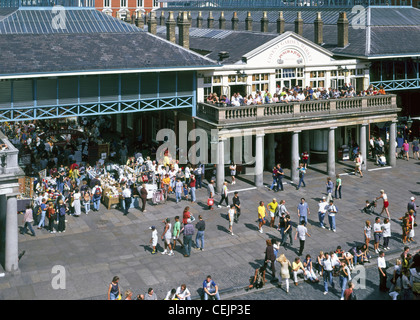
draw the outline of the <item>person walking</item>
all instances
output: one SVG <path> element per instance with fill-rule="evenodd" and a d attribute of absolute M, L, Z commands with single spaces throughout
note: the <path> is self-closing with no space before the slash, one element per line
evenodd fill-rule
<path fill-rule="evenodd" d="M 293 247 L 293 241 L 292 230 L 291 219 L 290 215 L 286 215 L 285 224 L 284 237 L 284 241 L 282 241 L 281 245 L 284 246 L 285 246 L 286 242 L 286 238 L 289 237 L 291 247 L 292 245 Z"/>
<path fill-rule="evenodd" d="M 419 158 L 419 149 L 420 151 L 419 145 L 419 141 L 417 137 L 414 137 L 412 143 L 413 159 L 416 158 L 416 160 L 419 160 L 420 156 Z"/>
<path fill-rule="evenodd" d="M 184 237 L 183 241 L 184 243 L 184 248 L 185 250 L 184 257 L 190 257 L 192 246 L 192 238 L 194 234 L 194 227 L 191 222 L 191 219 L 187 219 L 187 223 L 185 224 L 181 230 L 181 234 L 183 231 Z"/>
<path fill-rule="evenodd" d="M 271 217 L 270 223 L 270 227 L 274 228 L 276 214 L 278 213 L 278 203 L 276 199 L 277 198 L 273 198 L 272 202 L 270 202 L 267 206 L 267 208 L 270 213 L 270 219 Z"/>
<path fill-rule="evenodd" d="M 322 270 L 324 286 L 324 295 L 328 294 L 328 285 L 331 285 L 333 289 L 334 288 L 333 275 L 333 265 L 330 257 L 328 252 L 325 252 L 324 258 L 322 261 Z"/>
<path fill-rule="evenodd" d="M 332 182 L 330 177 L 327 177 L 326 187 L 327 197 L 327 202 L 329 203 L 330 200 L 332 200 L 332 195 L 333 189 L 334 187 L 333 182 Z"/>
<path fill-rule="evenodd" d="M 195 227 L 197 230 L 195 241 L 197 251 L 199 249 L 202 251 L 204 251 L 204 242 L 205 226 L 205 222 L 200 214 L 198 217 L 198 222 L 197 222 Z M 200 241 L 200 245 L 199 247 L 199 243 Z"/>
<path fill-rule="evenodd" d="M 306 227 L 308 220 L 308 215 L 310 215 L 310 212 L 309 207 L 305 200 L 305 198 L 301 198 L 301 201 L 297 207 L 297 212 L 299 220 L 299 222 L 303 220 L 306 223 L 304 224 Z"/>
<path fill-rule="evenodd" d="M 361 178 L 363 178 L 363 174 L 361 168 L 362 162 L 361 158 L 359 154 L 357 154 L 355 160 L 354 159 L 355 165 L 355 176 L 358 172 L 359 173 Z"/>
<path fill-rule="evenodd" d="M 336 175 L 335 193 L 335 199 L 342 199 L 342 180 L 339 174 Z"/>
<path fill-rule="evenodd" d="M 156 248 L 158 240 L 158 236 L 157 231 L 155 226 L 152 226 L 148 229 L 152 230 L 152 234 L 151 237 L 150 242 L 152 245 L 152 250 L 151 254 L 156 254 L 157 252 Z"/>
<path fill-rule="evenodd" d="M 351 279 L 351 272 L 345 261 L 341 261 L 341 263 L 339 273 L 339 282 L 341 289 L 341 300 L 344 300 L 345 291 L 347 288 L 347 284 Z"/>
<path fill-rule="evenodd" d="M 277 168 L 278 167 L 274 166 L 272 172 L 272 183 L 270 187 L 267 186 L 269 189 L 275 192 L 279 191 L 278 190 L 278 185 L 275 184 L 277 183 Z M 276 186 L 276 190 L 275 187 L 275 185 Z"/>
<path fill-rule="evenodd" d="M 119 286 L 119 278 L 118 276 L 114 276 L 108 288 L 108 300 L 120 300 L 121 298 L 121 292 Z"/>
<path fill-rule="evenodd" d="M 36 235 L 32 227 L 32 223 L 34 222 L 33 215 L 33 211 L 30 204 L 29 203 L 26 207 L 25 213 L 23 219 L 23 228 L 22 228 L 20 233 L 22 234 L 26 234 L 28 228 L 31 232 L 32 236 L 36 236 Z"/>
<path fill-rule="evenodd" d="M 59 199 L 58 210 L 58 219 L 59 219 L 58 223 L 58 227 L 57 229 L 59 233 L 64 232 L 65 232 L 65 224 L 66 220 L 65 219 L 67 210 L 68 212 L 69 210 L 64 202 L 65 201 L 61 199 L 60 201 Z"/>
<path fill-rule="evenodd" d="M 86 216 L 89 213 L 90 209 L 90 205 L 92 197 L 91 191 L 88 189 L 83 192 L 83 204 L 85 211 Z"/>
<path fill-rule="evenodd" d="M 221 199 L 218 205 L 219 208 L 221 208 L 221 205 L 224 200 L 225 202 L 227 207 L 229 207 L 228 192 L 227 183 L 226 180 L 223 184 L 222 188 L 222 192 Z"/>
<path fill-rule="evenodd" d="M 235 214 L 235 207 L 232 203 L 229 208 L 228 213 L 229 227 L 229 231 L 232 236 L 234 235 L 233 230 L 233 226 Z"/>
<path fill-rule="evenodd" d="M 172 256 L 174 255 L 173 250 L 171 244 L 171 232 L 172 226 L 168 217 L 167 219 L 163 220 L 163 222 L 165 225 L 164 230 L 161 236 L 161 238 L 164 242 L 164 251 L 161 253 L 164 254 L 169 254 L 167 255 Z M 169 253 L 168 251 L 169 248 Z"/>
<path fill-rule="evenodd" d="M 309 232 L 308 234 L 307 229 L 303 220 L 302 221 L 301 219 L 300 224 L 296 229 L 295 240 L 299 237 L 300 246 L 298 256 L 301 256 L 303 252 L 305 244 L 306 236 L 310 237 Z"/>
<path fill-rule="evenodd" d="M 146 212 L 146 207 L 148 192 L 145 184 L 142 184 L 142 188 L 140 190 L 140 198 L 142 202 L 142 206 L 141 210 L 143 213 Z"/>
<path fill-rule="evenodd" d="M 368 248 L 369 248 L 369 244 L 372 237 L 372 228 L 371 223 L 368 219 L 365 223 L 364 232 L 365 243 Z"/>
<path fill-rule="evenodd" d="M 93 205 L 93 211 L 99 211 L 100 206 L 100 202 L 102 195 L 102 189 L 100 185 L 98 184 L 93 187 L 92 191 L 93 197 L 92 195 Z"/>
<path fill-rule="evenodd" d="M 176 216 L 175 218 L 175 222 L 173 228 L 173 245 L 172 250 L 175 250 L 176 244 L 177 241 L 181 246 L 181 249 L 185 247 L 184 246 L 182 242 L 179 237 L 180 237 L 181 223 L 179 220 L 179 216 Z"/>
<path fill-rule="evenodd" d="M 239 222 L 239 218 L 241 214 L 241 208 L 239 196 L 237 191 L 234 192 L 234 197 L 232 198 L 232 202 L 235 207 L 235 219 L 234 219 L 237 224 Z"/>
<path fill-rule="evenodd" d="M 280 266 L 280 274 L 281 280 L 284 280 L 286 285 L 286 293 L 289 293 L 289 285 L 290 273 L 289 268 L 291 268 L 292 267 L 290 262 L 283 253 L 277 258 L 277 262 L 279 262 Z M 281 286 L 281 282 L 279 282 L 280 287 Z"/>
<path fill-rule="evenodd" d="M 380 190 L 380 196 L 376 198 L 376 200 L 383 199 L 383 207 L 379 215 L 381 216 L 384 211 L 387 213 L 387 216 L 390 220 L 390 214 L 388 209 L 389 205 L 388 197 L 384 190 Z"/>
<path fill-rule="evenodd" d="M 327 203 L 326 198 L 325 195 L 319 203 L 318 206 L 318 215 L 320 226 L 321 228 L 325 229 L 324 220 L 327 211 L 328 201 Z"/>
<path fill-rule="evenodd" d="M 407 161 L 409 161 L 409 150 L 410 148 L 409 144 L 407 140 L 405 140 L 402 147 L 403 149 L 404 155 Z"/>
<path fill-rule="evenodd" d="M 266 209 L 263 201 L 260 201 L 257 211 L 258 211 L 258 220 L 259 226 L 258 226 L 260 234 L 261 233 L 263 233 L 263 231 L 262 227 L 265 223 Z"/>
<path fill-rule="evenodd" d="M 300 190 L 299 189 L 302 183 L 304 188 L 305 186 L 306 188 L 306 184 L 304 180 L 304 177 L 306 173 L 306 169 L 303 165 L 302 162 L 297 169 L 299 172 L 299 182 L 297 188 L 296 186 L 296 190 Z"/>
<path fill-rule="evenodd" d="M 276 174 L 275 179 L 276 177 L 276 183 L 277 187 L 276 191 L 279 191 L 279 188 L 282 191 L 284 191 L 283 183 L 282 180 L 284 176 L 284 172 L 282 168 L 280 162 L 276 167 Z"/>
<path fill-rule="evenodd" d="M 266 246 L 264 262 L 264 269 L 267 270 L 268 264 L 269 261 L 272 272 L 272 281 L 274 281 L 278 278 L 276 278 L 276 274 L 275 263 L 276 257 L 274 253 L 274 249 L 271 240 L 267 239 L 266 242 Z"/>
<path fill-rule="evenodd" d="M 209 210 L 213 210 L 214 198 L 215 193 L 214 184 L 214 180 L 211 180 L 207 187 L 208 195 L 208 208 Z"/>
<path fill-rule="evenodd" d="M 39 221 L 38 228 L 38 229 L 42 229 L 40 228 L 45 227 L 45 222 L 47 206 L 46 202 L 47 202 L 46 198 L 43 198 L 40 207 L 41 213 L 41 217 Z"/>

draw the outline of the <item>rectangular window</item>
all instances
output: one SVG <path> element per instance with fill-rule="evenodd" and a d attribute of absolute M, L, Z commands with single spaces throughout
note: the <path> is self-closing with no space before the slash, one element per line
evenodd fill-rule
<path fill-rule="evenodd" d="M 143 7 L 143 0 L 137 0 L 137 6 L 138 8 Z"/>
<path fill-rule="evenodd" d="M 104 8 L 110 8 L 111 6 L 111 0 L 103 0 L 103 4 Z"/>
<path fill-rule="evenodd" d="M 159 5 L 159 4 L 158 0 L 153 0 L 153 7 L 158 7 Z"/>
<path fill-rule="evenodd" d="M 221 76 L 213 76 L 213 84 L 221 84 L 222 81 L 220 80 L 222 79 Z"/>
<path fill-rule="evenodd" d="M 120 7 L 123 8 L 127 8 L 127 0 L 120 0 Z"/>

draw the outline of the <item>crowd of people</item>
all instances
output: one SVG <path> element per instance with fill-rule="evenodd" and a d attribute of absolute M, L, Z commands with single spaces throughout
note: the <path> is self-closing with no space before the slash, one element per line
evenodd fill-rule
<path fill-rule="evenodd" d="M 371 85 L 365 90 L 356 91 L 352 84 L 348 83 L 338 89 L 326 88 L 313 88 L 309 86 L 302 88 L 298 85 L 290 88 L 277 86 L 275 94 L 271 94 L 267 88 L 264 92 L 258 91 L 256 93 L 243 96 L 238 92 L 233 93 L 230 99 L 225 95 L 218 96 L 217 93 L 210 93 L 206 100 L 208 103 L 219 104 L 235 107 L 241 106 L 267 104 L 274 103 L 285 103 L 309 101 L 361 97 L 376 95 L 385 95 L 386 93 L 383 87 L 377 88 Z"/>

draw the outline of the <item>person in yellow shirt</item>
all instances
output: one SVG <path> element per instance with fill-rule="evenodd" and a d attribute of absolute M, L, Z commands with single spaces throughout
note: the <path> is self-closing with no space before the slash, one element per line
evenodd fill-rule
<path fill-rule="evenodd" d="M 270 213 L 271 220 L 270 223 L 270 227 L 273 227 L 274 229 L 275 215 L 278 207 L 278 203 L 274 197 L 272 201 L 267 206 L 267 208 Z"/>
<path fill-rule="evenodd" d="M 170 181 L 171 181 L 169 176 L 167 173 L 164 178 L 162 180 L 163 188 L 165 196 L 165 199 L 167 199 L 167 197 L 170 187 Z"/>
<path fill-rule="evenodd" d="M 261 233 L 263 233 L 262 227 L 265 223 L 266 209 L 263 201 L 260 201 L 260 204 L 258 208 L 258 213 L 259 231 Z"/>

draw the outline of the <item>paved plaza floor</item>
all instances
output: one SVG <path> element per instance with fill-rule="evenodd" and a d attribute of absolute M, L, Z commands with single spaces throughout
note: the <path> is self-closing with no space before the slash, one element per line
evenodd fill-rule
<path fill-rule="evenodd" d="M 294 228 L 298 219 L 296 207 L 302 197 L 306 198 L 310 208 L 308 231 L 311 236 L 306 242 L 304 255 L 308 253 L 315 257 L 320 251 L 335 250 L 338 245 L 346 249 L 364 241 L 363 228 L 366 220 L 374 221 L 374 215 L 368 215 L 360 212 L 366 201 L 378 197 L 382 188 L 389 196 L 392 232 L 388 256 L 402 252 L 401 230 L 399 218 L 405 213 L 410 197 L 420 195 L 420 161 L 397 160 L 397 168 L 379 168 L 372 162 L 368 162 L 368 169 L 363 178 L 353 175 L 353 162 L 337 163 L 336 172 L 342 175 L 343 199 L 336 201 L 338 208 L 336 233 L 319 227 L 317 214 L 318 202 L 326 192 L 325 182 L 327 177 L 325 164 L 310 165 L 306 178 L 307 186 L 298 190 L 289 182 L 290 170 L 286 170 L 284 191 L 275 193 L 265 187 L 257 189 L 252 186 L 252 177 L 239 176 L 237 184 L 229 186 L 229 199 L 233 197 L 233 191 L 239 190 L 242 212 L 239 222 L 233 226 L 234 236 L 228 234 L 227 207 L 206 210 L 207 192 L 205 188 L 197 190 L 197 203 L 182 201 L 176 205 L 173 194 L 167 203 L 154 206 L 149 203 L 144 214 L 139 209 L 131 209 L 127 217 L 118 209 L 106 210 L 102 204 L 100 212 L 94 212 L 78 217 L 68 216 L 65 233 L 50 234 L 45 230 L 35 229 L 37 237 L 19 234 L 19 252 L 23 254 L 19 262 L 19 272 L 0 278 L 0 300 L 14 299 L 21 300 L 37 299 L 102 300 L 107 299 L 107 288 L 113 276 L 119 275 L 121 290 L 131 289 L 135 295 L 143 294 L 152 286 L 159 299 L 163 299 L 168 291 L 185 283 L 195 299 L 199 297 L 203 280 L 210 274 L 219 286 L 222 299 L 235 296 L 249 284 L 249 279 L 255 269 L 263 263 L 266 239 L 277 239 L 281 236 L 276 229 L 265 226 L 262 233 L 258 232 L 257 217 L 257 206 L 261 199 L 267 204 L 273 197 L 286 200 L 286 207 L 291 214 Z M 177 215 L 181 216 L 185 206 L 189 206 L 195 217 L 201 214 L 206 222 L 205 251 L 193 250 L 189 258 L 183 257 L 183 252 L 178 245 L 173 256 L 158 254 L 152 256 L 149 242 L 151 235 L 150 226 L 157 226 L 159 238 L 163 230 L 162 220 L 168 217 L 172 219 Z M 61 266 L 65 272 L 65 289 L 53 289 L 55 273 L 54 266 Z M 299 242 L 294 240 L 294 246 L 279 249 L 291 262 L 297 255 Z M 303 288 L 314 286 L 302 283 L 299 287 L 301 292 L 297 299 L 311 299 L 311 291 Z M 285 299 L 287 293 L 278 289 L 278 295 L 270 295 L 272 299 Z M 265 185 L 271 184 L 271 174 L 266 172 L 264 178 Z M 413 250 L 419 247 L 417 241 L 409 245 Z M 373 286 L 378 286 L 379 278 L 369 283 Z M 381 211 L 383 202 L 379 201 L 376 211 Z M 322 284 L 315 290 L 322 293 Z M 22 215 L 18 215 L 21 227 Z M 266 279 L 271 280 L 270 271 Z"/>

